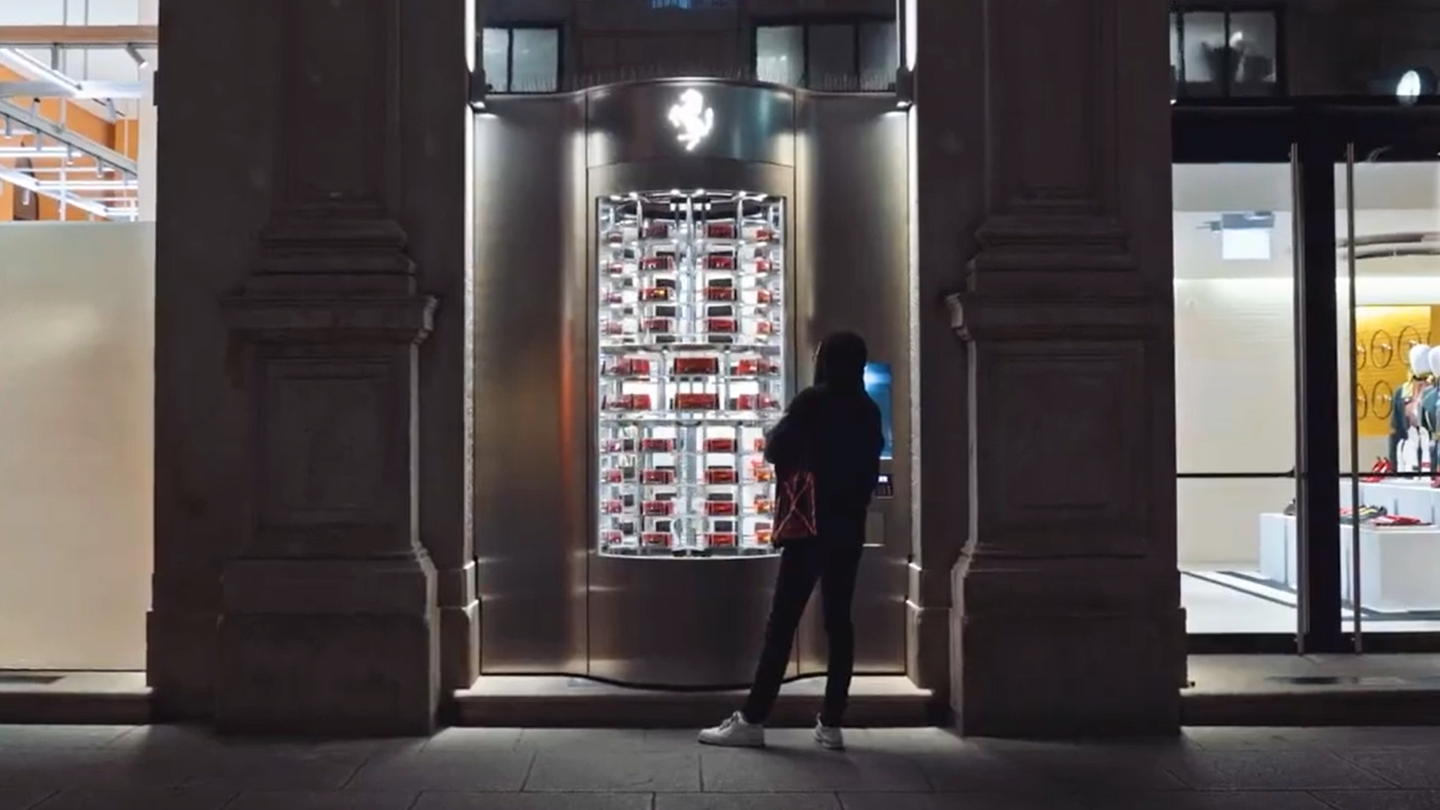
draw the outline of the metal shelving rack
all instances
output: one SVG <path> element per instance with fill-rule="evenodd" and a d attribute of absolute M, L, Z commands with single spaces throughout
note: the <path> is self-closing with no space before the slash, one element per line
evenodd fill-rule
<path fill-rule="evenodd" d="M 764 431 L 779 417 L 784 402 L 785 360 L 783 200 L 740 192 L 670 191 L 615 196 L 598 202 L 598 369 L 597 459 L 599 550 L 602 554 L 664 558 L 768 555 L 774 553 L 770 540 L 773 473 L 763 460 Z"/>

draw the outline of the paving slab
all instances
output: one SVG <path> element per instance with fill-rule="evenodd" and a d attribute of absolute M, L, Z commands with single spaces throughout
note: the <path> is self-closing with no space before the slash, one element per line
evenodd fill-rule
<path fill-rule="evenodd" d="M 851 729 L 842 753 L 818 748 L 804 729 L 774 730 L 764 751 L 700 747 L 692 729 L 447 729 L 427 738 L 368 740 L 309 740 L 219 737 L 202 728 L 148 727 L 0 726 L 0 810 L 577 810 L 1150 810 L 1436 810 L 1440 803 L 1440 728 L 1193 728 L 1176 738 L 1061 742 L 967 739 L 939 728 Z"/>

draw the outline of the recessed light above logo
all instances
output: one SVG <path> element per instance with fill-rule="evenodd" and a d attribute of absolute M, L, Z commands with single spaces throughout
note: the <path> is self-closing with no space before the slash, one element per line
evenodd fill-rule
<path fill-rule="evenodd" d="M 678 131 L 677 139 L 687 151 L 693 151 L 713 132 L 715 115 L 713 109 L 707 106 L 704 95 L 699 90 L 689 89 L 681 93 L 677 101 L 669 110 L 668 120 L 672 127 Z"/>

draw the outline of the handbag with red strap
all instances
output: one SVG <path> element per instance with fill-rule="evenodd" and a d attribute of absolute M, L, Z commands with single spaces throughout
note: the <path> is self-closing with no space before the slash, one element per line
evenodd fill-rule
<path fill-rule="evenodd" d="M 803 468 L 781 475 L 776 485 L 775 513 L 777 518 L 772 535 L 774 543 L 778 547 L 788 540 L 811 538 L 818 536 L 814 474 Z"/>

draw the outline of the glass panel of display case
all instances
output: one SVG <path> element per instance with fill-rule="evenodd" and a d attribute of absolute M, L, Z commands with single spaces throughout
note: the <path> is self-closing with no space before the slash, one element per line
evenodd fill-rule
<path fill-rule="evenodd" d="M 741 192 L 672 191 L 614 196 L 598 202 L 598 316 L 597 473 L 598 550 L 605 555 L 704 557 L 772 554 L 773 472 L 763 459 L 765 429 L 779 419 L 786 396 L 784 200 Z"/>

